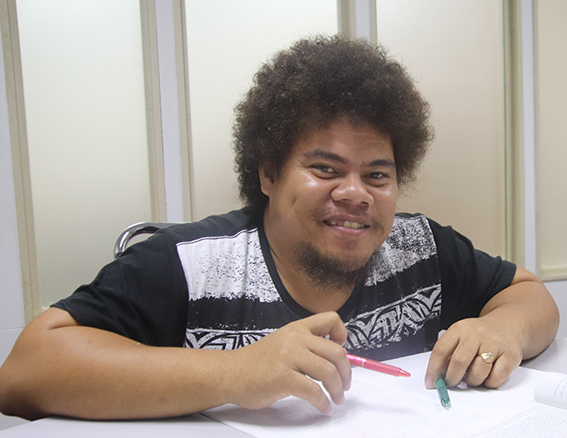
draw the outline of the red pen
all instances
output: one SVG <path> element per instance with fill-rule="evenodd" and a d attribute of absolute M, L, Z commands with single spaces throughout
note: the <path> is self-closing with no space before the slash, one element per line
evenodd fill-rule
<path fill-rule="evenodd" d="M 412 375 L 410 373 L 398 367 L 386 364 L 376 361 L 372 360 L 349 354 L 345 354 L 352 365 L 357 366 L 371 370 L 388 374 L 395 376 L 402 377 L 409 377 Z"/>

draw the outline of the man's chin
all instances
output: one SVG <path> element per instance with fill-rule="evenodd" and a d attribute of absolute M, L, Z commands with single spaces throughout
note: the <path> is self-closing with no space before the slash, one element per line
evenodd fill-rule
<path fill-rule="evenodd" d="M 342 287 L 350 287 L 362 280 L 367 275 L 369 266 L 370 256 L 366 258 L 332 254 L 330 255 L 321 253 L 316 249 L 309 245 L 298 245 L 295 252 L 301 269 L 317 286 Z"/>
<path fill-rule="evenodd" d="M 365 255 L 361 255 L 359 251 L 350 251 L 346 249 L 333 252 L 325 253 L 319 253 L 323 260 L 327 260 L 330 265 L 335 265 L 340 271 L 345 273 L 357 271 L 364 268 L 368 263 L 373 254 Z"/>

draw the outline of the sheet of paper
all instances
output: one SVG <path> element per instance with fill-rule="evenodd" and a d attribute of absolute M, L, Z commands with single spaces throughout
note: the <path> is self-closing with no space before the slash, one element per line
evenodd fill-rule
<path fill-rule="evenodd" d="M 534 389 L 541 372 L 529 369 L 519 368 L 503 386 L 497 390 L 482 388 L 467 388 L 450 390 L 452 408 L 447 411 L 441 405 L 436 391 L 424 389 L 424 375 L 429 354 L 422 354 L 390 362 L 410 372 L 413 376 L 409 378 L 398 378 L 359 368 L 353 368 L 353 381 L 351 390 L 347 392 L 345 404 L 334 407 L 329 415 L 320 414 L 305 401 L 291 397 L 281 400 L 270 407 L 260 410 L 246 410 L 233 405 L 227 405 L 205 412 L 209 416 L 254 436 L 271 438 L 290 437 L 298 438 L 323 436 L 327 438 L 351 436 L 364 437 L 368 436 L 449 437 L 492 436 L 490 431 L 499 430 L 498 438 L 518 437 L 517 426 L 528 418 L 553 418 L 547 426 L 546 437 L 567 436 L 567 417 L 562 409 L 536 403 L 534 399 Z"/>
<path fill-rule="evenodd" d="M 562 408 L 567 410 L 567 374 L 549 372 L 543 374 L 537 382 L 535 393 L 535 400 L 539 402 Z"/>

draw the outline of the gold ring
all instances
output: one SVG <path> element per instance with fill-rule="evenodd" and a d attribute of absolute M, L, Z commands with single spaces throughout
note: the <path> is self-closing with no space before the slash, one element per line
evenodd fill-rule
<path fill-rule="evenodd" d="M 479 355 L 485 363 L 490 364 L 492 364 L 494 360 L 494 357 L 492 353 L 490 352 L 486 353 L 483 353 Z"/>

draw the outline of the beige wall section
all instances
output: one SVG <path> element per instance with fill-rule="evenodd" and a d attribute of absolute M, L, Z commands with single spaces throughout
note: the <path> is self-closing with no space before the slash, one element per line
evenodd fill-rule
<path fill-rule="evenodd" d="M 442 224 L 449 224 L 470 238 L 477 247 L 493 254 L 505 255 L 505 150 L 503 40 L 501 2 L 490 0 L 377 0 L 377 18 L 378 40 L 389 49 L 392 55 L 406 65 L 419 84 L 420 89 L 431 104 L 433 122 L 436 132 L 436 138 L 412 191 L 399 201 L 399 210 L 424 213 Z"/>
<path fill-rule="evenodd" d="M 233 166 L 232 140 L 231 129 L 234 106 L 251 85 L 253 75 L 270 54 L 287 46 L 299 38 L 317 33 L 335 34 L 338 28 L 337 7 L 336 1 L 324 0 L 238 0 L 186 1 L 187 31 L 192 137 L 194 195 L 195 194 L 193 219 L 198 220 L 211 214 L 222 213 L 240 205 Z"/>
<path fill-rule="evenodd" d="M 545 279 L 567 279 L 567 136 L 566 132 L 567 122 L 567 61 L 565 56 L 567 43 L 567 3 L 563 0 L 542 0 L 535 2 L 536 34 L 536 118 L 537 122 L 536 135 L 537 187 L 537 219 L 540 275 Z"/>
<path fill-rule="evenodd" d="M 24 0 L 17 3 L 20 33 L 36 242 L 41 303 L 44 307 L 69 294 L 80 284 L 90 282 L 101 266 L 111 260 L 113 244 L 119 232 L 131 223 L 150 219 L 150 208 L 139 2 L 130 0 L 85 1 L 65 0 Z"/>

